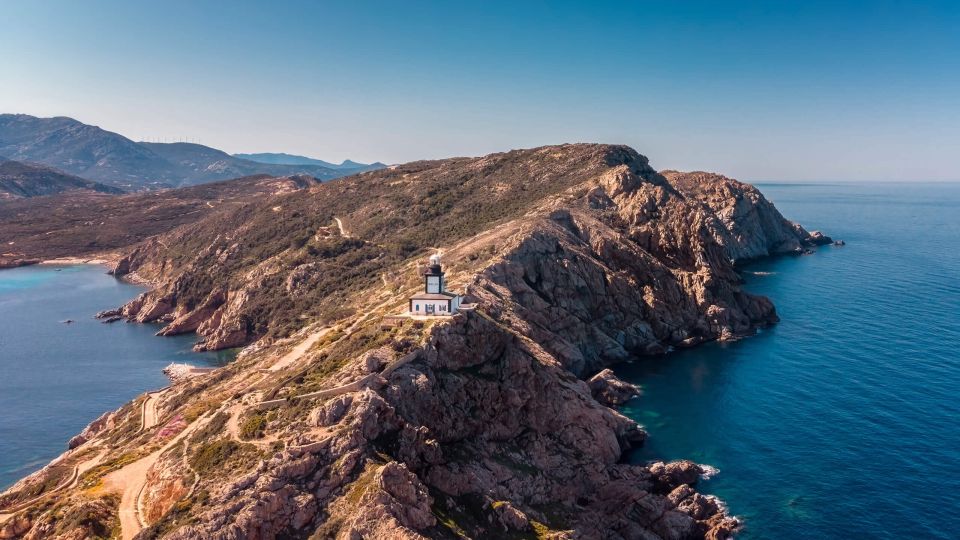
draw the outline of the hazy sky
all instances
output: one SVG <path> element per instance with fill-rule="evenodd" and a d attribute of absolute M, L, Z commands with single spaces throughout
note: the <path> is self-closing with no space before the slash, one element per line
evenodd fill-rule
<path fill-rule="evenodd" d="M 723 172 L 745 180 L 794 179 L 960 179 L 960 2 L 522 2 L 378 2 L 20 1 L 0 0 L 0 112 L 70 116 L 135 139 L 190 138 L 230 152 L 283 151 L 327 159 L 395 162 L 489 152 L 563 142 L 588 141 L 626 143 L 649 157 L 656 168 L 701 169 Z"/>

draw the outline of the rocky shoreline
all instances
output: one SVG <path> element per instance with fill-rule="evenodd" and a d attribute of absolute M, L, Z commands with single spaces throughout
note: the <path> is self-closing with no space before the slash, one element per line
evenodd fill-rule
<path fill-rule="evenodd" d="M 179 379 L 168 389 L 139 399 L 85 432 L 84 442 L 60 458 L 79 461 L 96 449 L 104 452 L 83 485 L 102 483 L 120 499 L 94 498 L 80 489 L 49 497 L 70 512 L 92 512 L 146 537 L 223 539 L 295 537 L 374 538 L 528 537 L 567 538 L 730 538 L 741 524 L 714 498 L 697 493 L 693 486 L 712 469 L 690 462 L 624 464 L 624 454 L 647 438 L 641 426 L 613 409 L 640 392 L 604 368 L 625 360 L 710 341 L 737 339 L 779 320 L 770 300 L 743 291 L 736 263 L 765 256 L 796 253 L 830 241 L 786 220 L 754 187 L 711 173 L 656 172 L 631 148 L 606 145 L 565 145 L 486 156 L 409 164 L 270 199 L 221 218 L 146 241 L 117 262 L 113 273 L 156 283 L 156 287 L 104 316 L 167 324 L 160 334 L 198 332 L 200 349 L 248 346 L 235 363 L 208 373 Z M 385 329 L 379 322 L 406 303 L 406 295 L 417 286 L 416 261 L 405 249 L 443 240 L 450 281 L 476 308 L 436 322 L 411 321 Z M 406 223 L 412 202 L 455 191 L 462 204 L 436 214 L 433 224 L 449 236 L 421 235 L 415 223 Z M 0 535 L 79 534 L 42 507 L 0 526 Z M 0 512 L 47 475 L 43 472 L 0 497 Z M 287 338 L 283 325 L 305 316 L 314 324 Z M 350 239 L 330 227 L 334 217 L 349 224 Z M 125 519 L 127 508 L 142 509 L 140 521 Z M 252 235 L 271 239 L 258 244 L 239 241 Z"/>

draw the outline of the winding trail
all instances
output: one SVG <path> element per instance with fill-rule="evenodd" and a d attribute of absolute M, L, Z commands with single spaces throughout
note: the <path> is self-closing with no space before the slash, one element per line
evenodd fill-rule
<path fill-rule="evenodd" d="M 77 484 L 81 475 L 88 470 L 98 465 L 108 451 L 104 449 L 91 458 L 79 463 L 72 468 L 71 473 L 66 480 L 51 490 L 43 493 L 29 500 L 4 509 L 0 514 L 0 523 L 6 522 L 6 520 L 20 511 L 29 507 L 44 498 L 52 494 L 71 488 Z"/>
<path fill-rule="evenodd" d="M 304 394 L 282 398 L 263 401 L 253 405 L 253 408 L 259 410 L 265 410 L 281 406 L 296 400 L 310 399 L 319 397 L 328 398 L 360 390 L 377 377 L 385 377 L 397 369 L 405 365 L 418 358 L 420 351 L 416 350 L 400 359 L 393 362 L 380 372 L 371 373 L 353 381 L 336 387 L 320 390 Z"/>
<path fill-rule="evenodd" d="M 157 462 L 161 455 L 202 426 L 209 420 L 209 412 L 196 420 L 156 451 L 105 476 L 104 483 L 108 488 L 121 494 L 121 499 L 118 511 L 121 524 L 122 540 L 131 540 L 144 528 L 148 526 L 141 512 L 140 496 L 146 484 L 147 475 L 151 467 Z"/>
<path fill-rule="evenodd" d="M 208 423 L 214 414 L 225 410 L 230 415 L 225 428 L 232 439 L 241 441 L 239 420 L 245 410 L 263 410 L 298 400 L 319 397 L 330 397 L 360 390 L 378 376 L 385 376 L 416 358 L 419 352 L 414 352 L 390 364 L 381 373 L 371 373 L 344 385 L 288 398 L 264 401 L 247 406 L 236 404 L 205 413 L 158 449 L 142 458 L 104 476 L 103 483 L 106 488 L 121 495 L 118 511 L 121 527 L 121 539 L 131 540 L 149 525 L 144 516 L 142 497 L 150 470 L 162 455 L 181 441 L 185 441 L 181 458 L 185 467 L 194 477 L 186 497 L 191 496 L 199 481 L 199 474 L 188 464 L 189 436 Z M 265 378 L 267 373 L 283 370 L 302 358 L 313 346 L 334 328 L 329 326 L 313 332 L 268 368 L 260 372 L 264 375 L 248 387 Z M 67 480 L 49 492 L 29 501 L 19 504 L 0 513 L 0 523 L 24 508 L 28 507 L 47 495 L 75 486 L 82 474 L 100 463 L 106 453 L 105 449 L 92 458 L 75 466 Z M 170 387 L 148 392 L 141 405 L 139 434 L 159 425 L 158 398 Z M 364 316 L 359 318 L 346 328 L 339 339 L 352 335 L 359 326 L 374 316 L 375 311 L 391 303 L 393 298 L 389 297 Z M 323 442 L 330 434 L 329 429 L 325 428 L 311 434 L 320 436 L 320 441 L 291 449 L 297 451 L 306 451 Z M 259 440 L 243 440 L 262 448 L 268 447 L 279 439 L 275 436 L 269 436 Z M 339 218 L 335 218 L 342 235 L 349 238 Z"/>
<path fill-rule="evenodd" d="M 156 397 L 165 392 L 169 387 L 159 390 L 147 393 L 146 398 L 142 404 L 141 409 L 141 426 L 138 432 L 143 432 L 157 425 L 158 421 L 157 401 Z"/>
<path fill-rule="evenodd" d="M 342 237 L 349 238 L 352 236 L 348 233 L 347 233 L 344 227 L 340 218 L 336 217 L 334 217 L 335 222 L 336 221 L 339 231 Z"/>
<path fill-rule="evenodd" d="M 278 371 L 287 367 L 293 363 L 306 353 L 309 349 L 332 329 L 329 327 L 325 327 L 310 335 L 303 341 L 282 357 L 268 369 L 272 372 Z"/>

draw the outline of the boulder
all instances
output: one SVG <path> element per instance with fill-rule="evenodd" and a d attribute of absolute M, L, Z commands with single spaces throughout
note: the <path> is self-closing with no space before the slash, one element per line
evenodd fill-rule
<path fill-rule="evenodd" d="M 634 397 L 640 395 L 641 391 L 639 386 L 623 381 L 617 378 L 612 370 L 608 368 L 601 371 L 592 377 L 587 381 L 593 397 L 605 405 L 612 406 L 621 405 Z"/>

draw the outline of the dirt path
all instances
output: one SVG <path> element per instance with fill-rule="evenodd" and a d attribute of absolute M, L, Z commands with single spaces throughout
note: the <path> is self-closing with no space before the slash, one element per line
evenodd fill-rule
<path fill-rule="evenodd" d="M 162 454 L 206 423 L 208 417 L 205 415 L 186 428 L 160 448 L 147 456 L 105 476 L 104 483 L 107 488 L 121 494 L 121 500 L 118 512 L 121 521 L 122 540 L 131 540 L 147 525 L 143 520 L 139 507 L 140 495 L 146 483 L 148 471 L 157 461 Z"/>
<path fill-rule="evenodd" d="M 325 327 L 312 334 L 286 354 L 270 367 L 268 371 L 278 371 L 287 367 L 297 360 L 302 356 L 318 341 L 332 329 L 329 327 Z"/>
<path fill-rule="evenodd" d="M 226 424 L 226 430 L 229 436 L 236 442 L 253 444 L 261 449 L 268 448 L 279 439 L 276 435 L 265 436 L 259 439 L 253 439 L 245 440 L 241 438 L 239 422 L 244 411 L 251 410 L 251 407 L 240 404 L 236 404 L 225 410 L 230 416 Z"/>
<path fill-rule="evenodd" d="M 141 425 L 140 432 L 147 430 L 158 424 L 157 397 L 166 390 L 161 390 L 153 392 L 148 392 L 141 408 Z"/>
<path fill-rule="evenodd" d="M 22 510 L 27 508 L 51 494 L 56 493 L 75 486 L 78 482 L 81 475 L 88 470 L 99 464 L 101 460 L 108 451 L 102 450 L 93 457 L 74 466 L 68 479 L 52 490 L 42 494 L 30 500 L 11 507 L 0 513 L 0 523 L 4 522 L 10 517 Z"/>
<path fill-rule="evenodd" d="M 344 238 L 349 238 L 352 236 L 348 233 L 347 233 L 344 227 L 340 218 L 336 217 L 333 218 L 336 222 L 341 236 L 346 237 Z"/>

